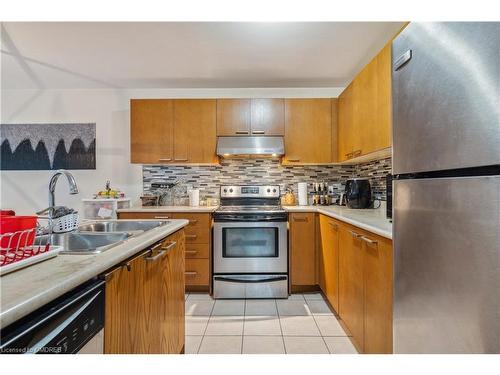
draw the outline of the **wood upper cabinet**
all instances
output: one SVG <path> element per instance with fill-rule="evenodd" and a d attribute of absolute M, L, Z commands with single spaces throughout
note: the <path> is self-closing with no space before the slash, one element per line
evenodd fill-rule
<path fill-rule="evenodd" d="M 184 231 L 180 230 L 153 247 L 121 265 L 106 275 L 106 295 L 104 339 L 104 352 L 112 354 L 177 354 L 182 352 L 184 345 L 184 320 L 185 314 L 184 307 Z"/>
<path fill-rule="evenodd" d="M 216 148 L 216 100 L 212 99 L 176 99 L 174 102 L 174 118 L 173 137 L 174 141 L 173 150 L 173 162 L 180 163 L 217 163 Z"/>
<path fill-rule="evenodd" d="M 190 163 L 201 164 L 217 162 L 216 149 L 216 101 L 212 99 L 202 100 L 181 99 L 177 100 L 163 99 L 131 99 L 131 162 L 144 164 L 165 163 L 183 164 Z"/>
<path fill-rule="evenodd" d="M 284 99 L 251 99 L 251 135 L 264 135 L 275 136 L 284 135 L 285 130 L 284 119 Z"/>
<path fill-rule="evenodd" d="M 283 159 L 284 164 L 311 164 L 331 163 L 334 159 L 332 153 L 332 108 L 331 99 L 285 99 L 285 155 Z"/>
<path fill-rule="evenodd" d="M 318 244 L 320 246 L 319 257 L 318 278 L 319 284 L 332 307 L 338 312 L 339 286 L 339 234 L 340 226 L 339 222 L 325 215 L 319 215 L 320 227 L 320 240 Z"/>
<path fill-rule="evenodd" d="M 374 152 L 391 146 L 391 73 L 390 69 L 391 63 L 391 44 L 389 43 L 366 65 L 339 97 L 339 114 L 338 119 L 339 123 L 338 154 L 339 161 L 343 161 Z"/>
<path fill-rule="evenodd" d="M 251 113 L 251 99 L 217 99 L 217 136 L 225 136 L 250 135 Z"/>
<path fill-rule="evenodd" d="M 217 99 L 217 136 L 238 136 L 261 135 L 265 136 L 284 135 L 284 99 Z"/>
<path fill-rule="evenodd" d="M 167 162 L 171 162 L 173 158 L 173 101 L 166 99 L 132 99 L 130 103 L 131 119 L 131 162 L 147 164 Z"/>
<path fill-rule="evenodd" d="M 294 286 L 312 286 L 316 285 L 316 257 L 315 234 L 316 230 L 315 223 L 315 213 L 289 213 L 290 232 L 289 236 L 290 240 L 290 282 L 292 286 L 292 292 Z"/>
<path fill-rule="evenodd" d="M 345 323 L 351 334 L 355 342 L 357 349 L 363 352 L 364 348 L 364 290 L 362 241 L 356 228 L 345 225 L 341 225 L 339 233 L 339 308 L 338 312 L 341 318 Z"/>

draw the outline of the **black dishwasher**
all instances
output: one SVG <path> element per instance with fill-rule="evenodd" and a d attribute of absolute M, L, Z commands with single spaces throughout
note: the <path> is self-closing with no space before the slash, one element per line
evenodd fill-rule
<path fill-rule="evenodd" d="M 3 329 L 0 333 L 0 353 L 11 354 L 67 354 L 76 353 L 104 327 L 105 290 L 105 281 L 95 279 L 84 284 L 63 295 L 52 302 L 38 309 L 27 316 Z"/>

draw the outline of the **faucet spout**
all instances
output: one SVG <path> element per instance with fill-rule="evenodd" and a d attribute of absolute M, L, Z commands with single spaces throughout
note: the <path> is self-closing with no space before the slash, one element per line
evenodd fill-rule
<path fill-rule="evenodd" d="M 66 176 L 69 186 L 70 194 L 78 194 L 78 189 L 75 178 L 68 170 L 60 169 L 53 174 L 50 180 L 49 185 L 49 208 L 52 210 L 55 205 L 55 190 L 56 186 L 59 176 L 64 175 Z M 51 215 L 51 211 L 49 211 L 49 216 L 53 216 Z"/>

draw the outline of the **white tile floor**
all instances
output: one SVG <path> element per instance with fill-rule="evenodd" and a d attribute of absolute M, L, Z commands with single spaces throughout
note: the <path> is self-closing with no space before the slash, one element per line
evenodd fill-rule
<path fill-rule="evenodd" d="M 304 294 L 292 294 L 288 300 L 214 300 L 207 294 L 192 294 L 186 295 L 186 354 L 343 354 L 356 354 L 356 350 L 320 293 Z"/>

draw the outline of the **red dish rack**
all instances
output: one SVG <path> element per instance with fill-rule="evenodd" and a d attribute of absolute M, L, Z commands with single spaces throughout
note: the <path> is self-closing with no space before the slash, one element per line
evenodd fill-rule
<path fill-rule="evenodd" d="M 12 264 L 41 254 L 49 251 L 50 244 L 34 245 L 34 241 L 37 228 L 37 216 L 23 216 L 5 215 L 3 211 L 0 217 L 0 267 Z"/>

